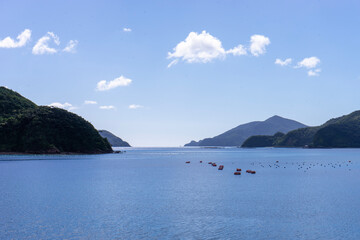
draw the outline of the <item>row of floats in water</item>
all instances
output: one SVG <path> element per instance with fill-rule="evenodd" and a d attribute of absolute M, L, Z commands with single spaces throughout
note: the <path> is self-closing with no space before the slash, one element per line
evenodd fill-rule
<path fill-rule="evenodd" d="M 242 170 L 241 168 L 237 168 L 235 172 L 234 171 L 234 175 L 241 175 Z M 256 171 L 252 170 L 246 170 L 246 173 L 255 174 L 256 174 Z M 214 162 L 208 162 L 208 164 L 214 167 L 217 167 L 217 164 Z M 224 165 L 219 165 L 218 170 L 222 170 L 224 169 Z M 190 164 L 190 161 L 186 161 L 186 164 Z M 201 164 L 204 161 L 200 161 Z"/>

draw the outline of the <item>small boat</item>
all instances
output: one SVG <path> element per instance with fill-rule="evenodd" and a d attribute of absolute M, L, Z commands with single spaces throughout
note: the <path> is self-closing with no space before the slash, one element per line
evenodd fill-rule
<path fill-rule="evenodd" d="M 241 172 L 243 170 L 240 168 L 238 168 L 235 170 Z"/>
<path fill-rule="evenodd" d="M 218 165 L 216 163 L 212 163 L 212 166 L 215 167 Z"/>
<path fill-rule="evenodd" d="M 241 172 L 237 172 L 239 171 L 235 172 L 234 171 L 234 175 L 241 175 Z"/>
<path fill-rule="evenodd" d="M 212 162 L 208 162 L 208 164 L 212 164 Z"/>
<path fill-rule="evenodd" d="M 256 173 L 256 171 L 250 170 L 246 170 L 247 173 L 254 174 Z"/>
<path fill-rule="evenodd" d="M 224 166 L 222 165 L 220 165 L 218 169 L 219 170 L 223 170 Z"/>
<path fill-rule="evenodd" d="M 188 164 L 191 162 L 189 161 L 185 162 Z"/>
<path fill-rule="evenodd" d="M 202 161 L 199 162 L 202 163 Z"/>

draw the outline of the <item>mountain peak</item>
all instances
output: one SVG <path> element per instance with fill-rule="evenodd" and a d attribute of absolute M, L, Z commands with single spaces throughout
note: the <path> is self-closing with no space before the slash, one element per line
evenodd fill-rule
<path fill-rule="evenodd" d="M 283 117 L 276 115 L 275 115 L 271 117 L 265 120 L 265 121 L 272 120 L 285 119 Z"/>
<path fill-rule="evenodd" d="M 284 118 L 277 115 L 271 117 L 264 121 L 257 121 L 244 124 L 240 125 L 221 134 L 212 138 L 206 138 L 197 142 L 192 141 L 184 146 L 241 146 L 242 144 L 248 137 L 256 135 L 272 135 L 278 132 L 286 133 L 293 130 L 306 127 L 306 125 L 293 120 Z"/>

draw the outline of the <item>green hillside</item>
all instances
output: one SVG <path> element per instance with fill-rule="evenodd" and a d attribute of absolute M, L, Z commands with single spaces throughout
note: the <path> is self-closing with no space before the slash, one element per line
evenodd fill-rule
<path fill-rule="evenodd" d="M 267 135 L 258 135 L 250 137 L 243 143 L 242 147 L 264 147 L 275 146 L 280 139 L 286 134 L 279 132 L 274 135 L 271 136 Z"/>
<path fill-rule="evenodd" d="M 302 147 L 306 146 L 314 148 L 360 148 L 360 111 L 356 111 L 352 113 L 338 118 L 331 119 L 322 125 L 317 127 L 311 127 L 303 128 L 291 131 L 285 135 L 277 139 L 271 143 L 270 139 L 274 140 L 274 136 L 253 136 L 247 139 L 243 145 L 243 147 L 266 147 L 270 146 L 281 147 Z"/>
<path fill-rule="evenodd" d="M 36 104 L 25 98 L 16 92 L 11 90 L 4 87 L 0 87 L 0 123 L 8 118 L 14 115 L 18 112 L 25 109 L 32 109 L 37 107 Z"/>
<path fill-rule="evenodd" d="M 0 125 L 0 152 L 14 152 L 37 153 L 103 153 L 112 152 L 112 148 L 107 140 L 101 137 L 95 128 L 89 122 L 75 114 L 62 109 L 43 106 L 38 106 L 14 91 L 1 87 L 0 92 L 1 109 L 0 116 L 1 120 Z"/>

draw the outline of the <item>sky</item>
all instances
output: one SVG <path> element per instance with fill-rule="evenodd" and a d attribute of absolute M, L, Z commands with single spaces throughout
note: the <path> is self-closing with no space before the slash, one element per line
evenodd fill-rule
<path fill-rule="evenodd" d="M 181 146 L 188 142 L 218 135 L 240 124 L 258 120 L 264 120 L 274 115 L 292 119 L 311 126 L 319 125 L 328 120 L 360 109 L 360 30 L 360 1 L 305 0 L 283 1 L 232 0 L 162 1 L 73 1 L 67 0 L 55 1 L 33 1 L 1 0 L 0 5 L 0 84 L 16 91 L 40 105 L 47 105 L 64 108 L 85 118 L 97 128 L 108 130 L 135 146 Z"/>

